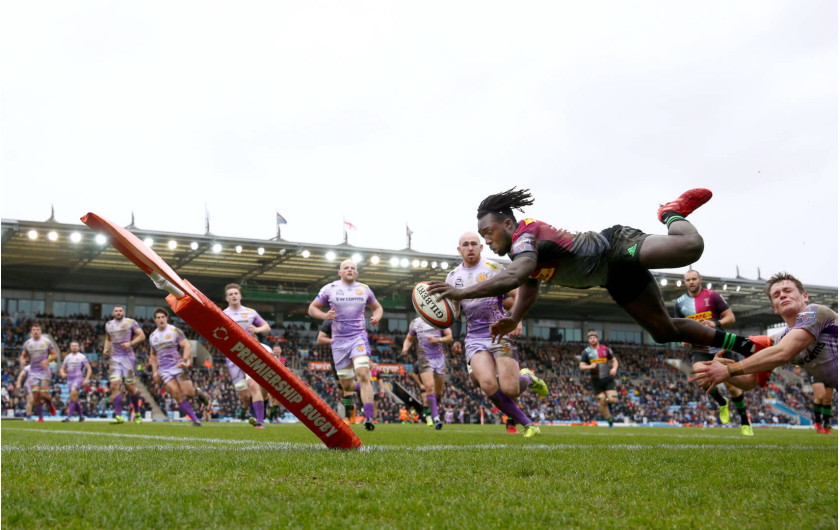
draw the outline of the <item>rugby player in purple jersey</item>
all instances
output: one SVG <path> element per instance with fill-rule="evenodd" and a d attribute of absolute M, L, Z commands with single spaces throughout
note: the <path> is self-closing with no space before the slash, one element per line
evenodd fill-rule
<path fill-rule="evenodd" d="M 19 391 L 23 388 L 26 401 L 25 408 L 25 419 L 27 419 L 33 414 L 33 404 L 34 400 L 29 378 L 30 366 L 26 365 L 21 370 L 16 380 L 15 386 L 15 390 Z"/>
<path fill-rule="evenodd" d="M 539 427 L 521 411 L 514 401 L 527 387 L 544 397 L 548 393 L 546 385 L 533 371 L 526 368 L 521 369 L 515 345 L 510 341 L 507 333 L 494 342 L 491 337 L 491 325 L 505 316 L 503 292 L 494 296 L 462 300 L 456 307 L 456 313 L 464 312 L 467 324 L 467 332 L 463 348 L 460 342 L 453 344 L 453 353 L 459 354 L 464 351 L 468 370 L 473 379 L 495 405 L 506 415 L 525 427 L 525 438 L 540 434 Z M 458 289 L 466 289 L 492 281 L 496 276 L 503 273 L 504 269 L 495 263 L 481 258 L 482 245 L 478 234 L 467 232 L 460 237 L 457 249 L 464 261 L 447 275 L 446 284 Z"/>
<path fill-rule="evenodd" d="M 332 321 L 331 340 L 330 345 L 337 374 L 343 390 L 345 411 L 352 411 L 355 407 L 353 401 L 358 381 L 365 418 L 365 430 L 374 430 L 374 394 L 371 382 L 370 361 L 370 347 L 367 334 L 365 318 L 365 308 L 369 308 L 373 313 L 369 321 L 371 326 L 376 327 L 382 317 L 383 309 L 368 286 L 357 281 L 358 275 L 356 264 L 351 260 L 345 260 L 340 265 L 338 273 L 340 279 L 324 286 L 309 306 L 308 313 L 313 318 Z"/>
<path fill-rule="evenodd" d="M 674 312 L 676 317 L 689 318 L 711 328 L 720 328 L 728 326 L 735 322 L 735 316 L 733 311 L 718 292 L 702 287 L 702 278 L 697 270 L 689 270 L 684 275 L 684 281 L 687 292 L 676 299 Z M 729 383 L 724 383 L 739 415 L 741 424 L 741 433 L 746 436 L 754 436 L 742 390 Z M 721 349 L 705 345 L 692 345 L 693 356 L 692 361 L 694 368 L 706 361 L 712 360 Z M 709 392 L 710 397 L 719 404 L 719 416 L 722 423 L 727 425 L 730 421 L 729 400 L 722 395 L 716 387 Z M 724 357 L 733 358 L 732 353 L 724 352 Z"/>
<path fill-rule="evenodd" d="M 113 309 L 112 313 L 113 319 L 106 323 L 105 330 L 104 356 L 110 357 L 110 372 L 109 376 L 111 393 L 111 399 L 114 405 L 114 415 L 113 424 L 122 424 L 124 420 L 122 415 L 123 395 L 120 387 L 123 382 L 128 391 L 133 419 L 137 424 L 142 421 L 139 409 L 139 394 L 135 384 L 135 374 L 136 360 L 133 348 L 145 340 L 145 334 L 136 321 L 125 316 L 125 307 L 118 303 Z"/>
<path fill-rule="evenodd" d="M 226 357 L 226 365 L 242 404 L 242 411 L 239 418 L 243 419 L 249 408 L 249 398 L 253 404 L 254 414 L 249 420 L 257 429 L 262 429 L 265 416 L 265 404 L 264 395 L 261 387 L 240 368 Z M 257 334 L 266 334 L 270 332 L 270 325 L 253 309 L 242 305 L 241 287 L 237 284 L 232 283 L 225 286 L 225 298 L 228 305 L 223 311 L 241 327 L 255 338 Z"/>
<path fill-rule="evenodd" d="M 776 339 L 774 344 L 739 362 L 717 356 L 713 361 L 708 361 L 695 368 L 693 380 L 707 389 L 722 382 L 727 381 L 743 389 L 748 389 L 766 384 L 770 371 L 789 362 L 804 369 L 817 381 L 823 383 L 825 390 L 832 393 L 837 388 L 838 376 L 838 337 L 837 314 L 827 306 L 811 303 L 802 283 L 792 275 L 783 272 L 770 277 L 765 286 L 765 292 L 770 300 L 773 310 L 784 319 L 786 327 Z M 827 409 L 823 408 L 821 412 L 831 418 L 830 404 Z M 830 433 L 830 428 L 819 432 Z"/>
<path fill-rule="evenodd" d="M 52 404 L 50 392 L 52 387 L 52 373 L 48 364 L 57 358 L 58 352 L 52 341 L 42 336 L 41 324 L 33 323 L 30 329 L 31 337 L 24 342 L 21 350 L 20 365 L 24 366 L 29 363 L 30 368 L 27 380 L 32 391 L 35 412 L 38 416 L 38 422 L 43 422 L 43 403 L 47 404 L 52 415 L 56 414 L 55 408 Z"/>
<path fill-rule="evenodd" d="M 402 348 L 402 354 L 407 355 L 412 343 L 417 342 L 415 366 L 424 392 L 427 422 L 439 431 L 443 425 L 438 409 L 439 403 L 442 397 L 445 371 L 445 353 L 443 344 L 453 343 L 452 331 L 448 328 L 442 329 L 431 326 L 418 316 L 411 323 Z"/>
<path fill-rule="evenodd" d="M 748 355 L 760 350 L 764 345 L 743 337 L 705 326 L 693 320 L 670 317 L 650 269 L 682 267 L 696 262 L 702 254 L 704 246 L 702 237 L 685 217 L 710 199 L 712 192 L 705 189 L 690 189 L 675 200 L 660 207 L 657 213 L 658 219 L 667 226 L 668 235 L 649 235 L 630 227 L 616 225 L 599 232 L 573 233 L 534 219 L 527 219 L 517 222 L 513 212 L 534 203 L 529 191 L 512 189 L 485 198 L 477 209 L 478 231 L 494 253 L 511 256 L 512 264 L 491 280 L 461 288 L 442 282 L 432 282 L 427 292 L 455 301 L 501 295 L 518 287 L 519 293 L 511 315 L 500 319 L 491 326 L 491 334 L 497 342 L 517 327 L 538 297 L 540 282 L 549 282 L 571 288 L 605 287 L 617 304 L 659 343 L 679 341 L 713 346 Z"/>
<path fill-rule="evenodd" d="M 84 416 L 79 399 L 80 391 L 89 383 L 92 373 L 92 369 L 86 356 L 80 352 L 80 345 L 78 341 L 72 341 L 69 346 L 70 352 L 64 359 L 62 365 L 59 370 L 60 377 L 67 379 L 68 388 L 70 392 L 67 417 L 62 421 L 69 422 L 76 411 L 79 416 L 79 422 L 84 421 Z"/>
<path fill-rule="evenodd" d="M 168 311 L 161 307 L 157 307 L 154 312 L 154 318 L 156 329 L 149 336 L 150 350 L 149 362 L 152 368 L 154 381 L 164 387 L 178 404 L 181 411 L 191 419 L 193 426 L 202 426 L 193 408 L 187 399 L 195 396 L 195 388 L 185 371 L 192 366 L 192 356 L 191 347 L 183 332 L 168 323 Z"/>

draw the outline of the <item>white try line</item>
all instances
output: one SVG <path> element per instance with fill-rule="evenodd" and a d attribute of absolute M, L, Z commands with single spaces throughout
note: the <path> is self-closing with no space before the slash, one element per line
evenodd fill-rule
<path fill-rule="evenodd" d="M 109 452 L 124 448 L 129 451 L 170 449 L 199 450 L 226 450 L 230 449 L 251 451 L 272 449 L 304 451 L 329 450 L 321 444 L 313 444 L 248 440 L 239 440 L 117 433 L 109 433 L 78 431 L 60 431 L 36 429 L 6 428 L 6 430 L 73 435 L 85 435 L 127 438 L 173 442 L 173 444 L 133 445 L 117 445 L 113 444 L 55 445 L 41 443 L 32 445 L 3 445 L 2 452 L 38 450 L 43 451 L 98 451 Z M 758 449 L 773 450 L 826 450 L 837 451 L 837 445 L 829 446 L 822 445 L 749 443 L 749 441 L 741 444 L 624 444 L 620 443 L 607 445 L 570 443 L 553 445 L 539 443 L 515 444 L 469 444 L 465 445 L 443 444 L 434 444 L 419 446 L 385 445 L 364 445 L 359 451 L 364 452 L 387 452 L 391 451 L 412 452 L 467 451 L 488 450 L 553 451 L 604 449 L 643 450 L 647 449 L 668 450 L 695 450 L 699 449 L 718 450 L 754 450 Z M 216 446 L 197 445 L 195 441 Z"/>

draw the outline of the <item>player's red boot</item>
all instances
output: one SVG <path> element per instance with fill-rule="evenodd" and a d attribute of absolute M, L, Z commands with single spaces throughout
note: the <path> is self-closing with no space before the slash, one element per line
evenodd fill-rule
<path fill-rule="evenodd" d="M 824 426 L 822 430 L 822 433 L 825 434 L 831 434 L 832 432 L 832 430 L 830 426 Z"/>
<path fill-rule="evenodd" d="M 667 212 L 673 212 L 683 217 L 687 216 L 711 199 L 712 193 L 710 190 L 702 188 L 695 188 L 685 192 L 677 199 L 661 206 L 657 212 L 657 217 L 664 225 L 666 221 L 662 216 Z"/>
<path fill-rule="evenodd" d="M 519 434 L 519 432 L 516 426 L 514 425 L 507 425 L 506 430 L 507 433 L 510 434 Z"/>
<path fill-rule="evenodd" d="M 818 423 L 816 425 L 816 429 L 817 433 L 822 434 L 826 433 L 823 427 L 822 424 Z"/>
<path fill-rule="evenodd" d="M 57 412 L 55 406 L 52 404 L 50 404 L 50 413 L 52 416 L 56 416 L 57 414 Z"/>

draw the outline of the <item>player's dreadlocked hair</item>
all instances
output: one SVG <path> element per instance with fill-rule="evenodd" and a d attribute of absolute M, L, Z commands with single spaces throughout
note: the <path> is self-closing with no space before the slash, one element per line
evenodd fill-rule
<path fill-rule="evenodd" d="M 515 221 L 515 217 L 513 213 L 513 208 L 523 212 L 522 207 L 532 205 L 534 201 L 528 189 L 518 190 L 514 187 L 506 191 L 486 197 L 480 204 L 478 208 L 477 217 L 479 219 L 489 213 L 494 214 L 495 217 L 509 218 Z"/>

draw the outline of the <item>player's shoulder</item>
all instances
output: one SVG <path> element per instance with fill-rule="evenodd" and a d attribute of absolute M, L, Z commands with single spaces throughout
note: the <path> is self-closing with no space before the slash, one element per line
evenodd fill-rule
<path fill-rule="evenodd" d="M 173 325 L 169 324 L 167 330 L 167 331 L 178 334 L 182 333 L 182 331 L 177 327 Z"/>
<path fill-rule="evenodd" d="M 366 284 L 359 282 L 357 282 L 357 286 L 362 289 L 366 291 L 371 291 L 372 293 L 372 289 Z"/>

